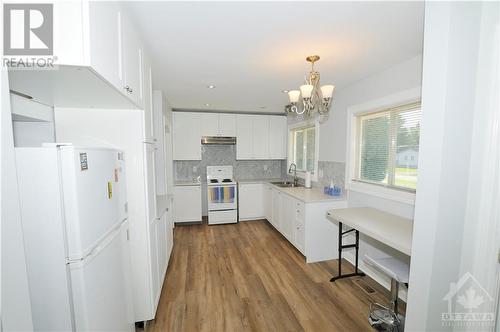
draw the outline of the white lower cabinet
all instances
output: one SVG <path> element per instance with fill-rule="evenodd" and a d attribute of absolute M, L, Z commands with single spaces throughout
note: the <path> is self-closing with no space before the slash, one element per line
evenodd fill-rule
<path fill-rule="evenodd" d="M 272 222 L 272 187 L 268 184 L 264 184 L 263 187 L 264 214 L 266 219 L 270 222 Z"/>
<path fill-rule="evenodd" d="M 327 211 L 331 209 L 347 207 L 347 201 L 343 200 L 330 200 L 315 202 L 304 202 L 281 191 L 276 187 L 269 185 L 265 185 L 264 188 L 269 194 L 264 193 L 264 197 L 272 197 L 265 200 L 265 211 L 271 211 L 266 214 L 266 219 L 293 245 L 305 256 L 308 263 L 339 258 L 337 246 L 338 240 L 338 226 L 326 218 Z"/>
<path fill-rule="evenodd" d="M 281 232 L 291 243 L 295 245 L 295 232 L 296 228 L 295 217 L 295 199 L 289 196 L 285 195 L 281 195 L 280 207 L 281 223 Z"/>
<path fill-rule="evenodd" d="M 150 250 L 151 254 L 150 257 L 151 261 L 150 261 L 152 273 L 152 283 L 154 307 L 157 309 L 162 289 L 170 256 L 171 249 L 173 244 L 172 224 L 169 220 L 169 206 L 161 213 L 161 216 L 154 219 L 150 226 Z"/>
<path fill-rule="evenodd" d="M 328 210 L 347 207 L 347 201 L 330 199 L 318 201 L 306 202 L 269 183 L 239 183 L 239 220 L 254 220 L 264 218 L 306 257 L 306 262 L 314 262 L 338 258 L 338 225 L 327 219 L 326 214 Z"/>
<path fill-rule="evenodd" d="M 297 248 L 300 252 L 304 253 L 305 247 L 305 214 L 304 203 L 297 200 L 295 200 L 294 211 L 294 219 L 295 225 L 294 223 L 295 230 L 294 243 Z"/>
<path fill-rule="evenodd" d="M 202 198 L 200 185 L 186 185 L 182 186 L 174 186 L 174 196 L 173 219 L 174 223 L 193 222 L 197 222 L 202 220 L 202 204 L 201 200 Z"/>
<path fill-rule="evenodd" d="M 282 193 L 278 190 L 274 188 L 272 188 L 271 207 L 271 223 L 276 229 L 280 231 L 281 227 L 281 213 L 282 215 L 281 206 L 281 199 Z"/>
<path fill-rule="evenodd" d="M 252 220 L 261 219 L 265 218 L 264 199 L 263 195 L 264 191 L 264 184 L 260 183 L 240 183 L 238 191 L 239 199 L 239 220 Z"/>

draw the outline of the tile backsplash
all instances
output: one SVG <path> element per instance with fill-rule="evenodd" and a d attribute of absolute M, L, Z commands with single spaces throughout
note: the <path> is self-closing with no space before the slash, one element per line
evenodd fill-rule
<path fill-rule="evenodd" d="M 314 183 L 320 187 L 329 186 L 331 181 L 333 180 L 334 185 L 340 186 L 343 190 L 345 187 L 345 162 L 318 161 L 319 174 L 317 183 Z"/>
<path fill-rule="evenodd" d="M 318 164 L 318 181 L 313 181 L 311 186 L 322 188 L 325 186 L 329 186 L 331 181 L 333 180 L 333 184 L 342 188 L 343 192 L 345 188 L 345 162 L 319 161 Z M 282 166 L 282 178 L 289 180 L 287 181 L 293 180 L 293 176 L 288 173 L 288 169 L 286 161 L 283 161 Z M 304 184 L 304 180 L 299 178 L 299 183 Z"/>
<path fill-rule="evenodd" d="M 189 181 L 199 176 L 202 182 L 206 182 L 206 166 L 232 165 L 234 169 L 234 177 L 238 180 L 267 179 L 277 179 L 282 178 L 282 160 L 236 160 L 236 145 L 202 145 L 202 160 L 196 161 L 174 161 L 174 176 L 176 181 Z"/>
<path fill-rule="evenodd" d="M 206 182 L 206 166 L 231 165 L 234 167 L 234 177 L 238 180 L 269 179 L 282 179 L 293 180 L 288 171 L 287 160 L 236 160 L 236 145 L 202 145 L 202 160 L 196 161 L 174 161 L 174 176 L 176 181 L 190 181 L 200 176 L 201 182 Z M 329 185 L 332 180 L 335 185 L 345 188 L 345 162 L 318 161 L 318 181 L 312 183 L 313 187 L 317 187 L 322 188 Z M 299 182 L 303 184 L 303 180 L 299 178 Z"/>

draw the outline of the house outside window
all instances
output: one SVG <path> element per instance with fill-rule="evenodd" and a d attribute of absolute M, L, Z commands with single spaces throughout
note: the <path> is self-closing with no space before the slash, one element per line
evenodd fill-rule
<path fill-rule="evenodd" d="M 353 181 L 379 185 L 396 189 L 415 191 L 417 184 L 421 110 L 419 102 L 388 109 L 365 113 L 356 116 L 357 141 L 356 164 Z"/>

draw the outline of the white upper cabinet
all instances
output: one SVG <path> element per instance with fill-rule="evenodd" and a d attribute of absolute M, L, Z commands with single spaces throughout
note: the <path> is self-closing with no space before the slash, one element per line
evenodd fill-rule
<path fill-rule="evenodd" d="M 234 114 L 199 113 L 201 124 L 201 136 L 217 136 L 232 137 L 236 136 L 236 115 Z"/>
<path fill-rule="evenodd" d="M 253 116 L 251 115 L 236 115 L 237 140 L 237 144 L 236 148 L 237 152 L 237 159 L 253 159 L 253 126 L 252 122 Z"/>
<path fill-rule="evenodd" d="M 199 115 L 200 120 L 201 124 L 201 136 L 218 136 L 219 134 L 219 114 L 215 113 L 198 113 Z"/>
<path fill-rule="evenodd" d="M 144 56 L 141 42 L 133 26 L 125 13 L 121 13 L 121 24 L 122 38 L 121 42 L 122 46 L 122 58 L 123 68 L 124 84 L 122 88 L 122 92 L 134 101 L 137 105 L 142 106 L 144 95 L 143 97 L 144 64 L 143 60 Z"/>
<path fill-rule="evenodd" d="M 50 106 L 84 108 L 89 107 L 127 109 L 144 107 L 143 57 L 144 53 L 141 40 L 132 22 L 119 2 L 111 1 L 53 1 L 54 43 L 54 57 L 57 70 L 10 71 L 9 76 L 10 88 L 30 96 L 36 101 Z"/>
<path fill-rule="evenodd" d="M 286 159 L 287 128 L 285 117 L 281 116 L 217 113 L 189 112 L 175 112 L 176 116 L 173 121 L 174 135 L 174 160 L 201 160 L 201 144 L 200 140 L 202 136 L 213 136 L 236 137 L 236 159 L 241 160 L 262 159 Z"/>
<path fill-rule="evenodd" d="M 229 137 L 235 137 L 236 135 L 236 115 L 234 114 L 230 114 L 223 113 L 219 114 L 219 134 L 220 136 Z"/>
<path fill-rule="evenodd" d="M 253 153 L 252 155 L 253 159 L 269 159 L 269 116 L 252 115 L 253 135 Z"/>
<path fill-rule="evenodd" d="M 144 71 L 142 82 L 144 82 L 144 132 L 144 136 L 145 142 L 152 143 L 156 142 L 155 131 L 154 133 L 155 121 L 156 121 L 153 110 L 152 84 L 152 69 L 149 57 L 145 55 L 144 60 Z"/>
<path fill-rule="evenodd" d="M 177 112 L 173 112 L 173 160 L 201 160 L 201 130 L 199 113 Z"/>
<path fill-rule="evenodd" d="M 89 5 L 90 51 L 90 65 L 102 76 L 113 85 L 117 87 L 124 86 L 122 62 L 120 61 L 122 52 L 121 45 L 121 17 L 122 13 L 117 2 L 106 2 L 92 1 Z"/>
<path fill-rule="evenodd" d="M 286 117 L 282 116 L 269 116 L 269 159 L 286 159 L 287 139 L 287 122 Z"/>
<path fill-rule="evenodd" d="M 282 116 L 254 115 L 236 115 L 237 159 L 286 159 L 286 147 L 287 135 L 286 118 Z"/>

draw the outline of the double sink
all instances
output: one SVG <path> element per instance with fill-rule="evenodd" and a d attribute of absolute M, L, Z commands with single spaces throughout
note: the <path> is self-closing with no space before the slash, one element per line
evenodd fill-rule
<path fill-rule="evenodd" d="M 294 183 L 293 182 L 285 181 L 280 181 L 278 182 L 269 182 L 272 184 L 278 186 L 276 187 L 288 188 L 299 187 L 303 187 L 303 186 L 299 184 L 300 185 L 294 185 Z"/>

